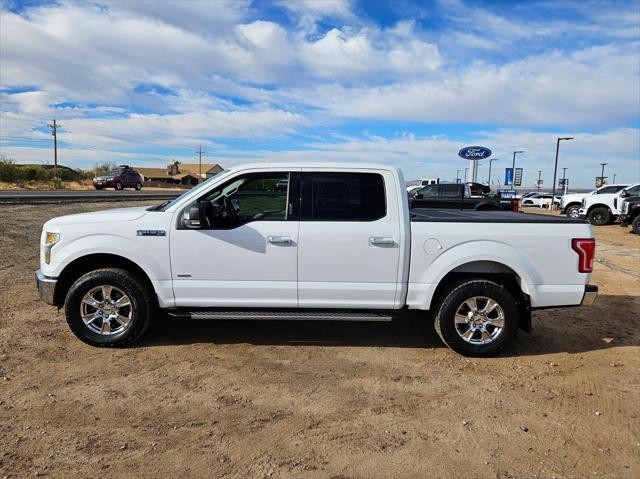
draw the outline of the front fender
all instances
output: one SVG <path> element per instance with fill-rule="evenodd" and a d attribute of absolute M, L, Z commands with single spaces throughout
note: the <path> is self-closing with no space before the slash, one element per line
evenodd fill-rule
<path fill-rule="evenodd" d="M 61 244 L 62 248 L 55 252 L 55 264 L 62 267 L 81 257 L 99 253 L 117 255 L 129 259 L 138 265 L 148 276 L 152 280 L 170 280 L 171 276 L 167 261 L 165 266 L 160 263 L 157 256 L 151 253 L 150 249 L 144 249 L 140 244 L 122 236 L 110 234 L 92 234 L 77 238 L 66 244 Z M 164 238 L 158 238 L 162 241 L 168 241 Z M 168 242 L 166 248 L 168 253 Z"/>

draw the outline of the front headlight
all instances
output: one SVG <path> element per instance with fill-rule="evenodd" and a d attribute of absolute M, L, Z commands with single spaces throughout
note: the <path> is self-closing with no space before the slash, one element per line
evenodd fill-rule
<path fill-rule="evenodd" d="M 51 259 L 51 251 L 53 246 L 59 242 L 60 238 L 60 233 L 45 232 L 44 256 L 44 260 L 46 264 L 49 264 Z"/>

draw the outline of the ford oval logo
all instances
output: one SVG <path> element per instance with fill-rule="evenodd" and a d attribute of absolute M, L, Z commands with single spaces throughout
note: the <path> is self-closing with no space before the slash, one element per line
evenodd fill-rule
<path fill-rule="evenodd" d="M 492 155 L 492 151 L 487 148 L 479 146 L 469 146 L 461 149 L 458 153 L 459 157 L 469 160 L 480 160 L 488 158 Z"/>

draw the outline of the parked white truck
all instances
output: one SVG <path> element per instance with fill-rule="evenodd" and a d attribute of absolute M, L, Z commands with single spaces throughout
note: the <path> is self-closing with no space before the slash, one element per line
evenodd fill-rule
<path fill-rule="evenodd" d="M 613 223 L 621 213 L 620 209 L 622 202 L 625 198 L 640 195 L 640 184 L 634 184 L 616 192 L 593 195 L 588 195 L 583 198 L 578 214 L 578 218 L 588 219 L 591 224 L 598 226 L 607 225 Z"/>
<path fill-rule="evenodd" d="M 519 327 L 529 331 L 532 309 L 579 305 L 594 302 L 598 287 L 588 284 L 594 261 L 595 242 L 590 224 L 580 220 L 507 212 L 484 212 L 449 210 L 409 210 L 401 171 L 392 167 L 356 164 L 327 165 L 296 163 L 240 166 L 218 174 L 174 200 L 158 206 L 118 209 L 59 217 L 44 223 L 41 241 L 41 263 L 36 275 L 40 297 L 49 304 L 63 306 L 70 329 L 83 341 L 96 346 L 124 346 L 140 338 L 160 312 L 171 316 L 210 319 L 276 319 L 384 321 L 417 311 L 434 320 L 436 330 L 445 343 L 460 354 L 486 356 L 496 353 L 508 344 Z"/>

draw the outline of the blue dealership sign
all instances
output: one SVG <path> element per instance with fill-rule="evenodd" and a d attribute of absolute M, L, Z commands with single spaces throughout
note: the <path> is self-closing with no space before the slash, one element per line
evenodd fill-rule
<path fill-rule="evenodd" d="M 507 185 L 512 185 L 513 183 L 513 168 L 505 168 L 505 177 L 504 184 Z"/>
<path fill-rule="evenodd" d="M 461 158 L 469 160 L 480 160 L 488 158 L 492 155 L 492 151 L 486 147 L 478 146 L 470 146 L 461 149 L 458 154 Z"/>

